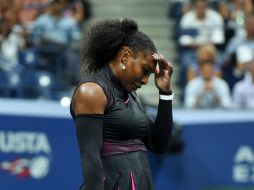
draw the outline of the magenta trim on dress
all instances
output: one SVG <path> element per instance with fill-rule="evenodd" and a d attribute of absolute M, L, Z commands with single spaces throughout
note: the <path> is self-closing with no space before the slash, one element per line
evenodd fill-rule
<path fill-rule="evenodd" d="M 103 146 L 101 152 L 101 156 L 104 157 L 114 155 L 121 154 L 125 154 L 130 152 L 141 151 L 146 151 L 146 149 L 143 143 L 130 143 L 126 144 L 122 143 L 117 143 L 103 142 Z"/>
<path fill-rule="evenodd" d="M 135 184 L 132 172 L 131 172 L 130 176 L 131 175 L 132 189 L 132 190 L 136 190 Z"/>
<path fill-rule="evenodd" d="M 128 104 L 130 99 L 129 98 L 124 102 L 125 104 L 126 106 Z"/>

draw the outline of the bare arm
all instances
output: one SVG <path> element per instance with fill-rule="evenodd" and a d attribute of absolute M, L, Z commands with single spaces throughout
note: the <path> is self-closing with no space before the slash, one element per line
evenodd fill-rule
<path fill-rule="evenodd" d="M 100 152 L 102 146 L 103 134 L 103 117 L 104 111 L 107 101 L 106 97 L 103 91 L 100 86 L 95 83 L 83 83 L 77 90 L 74 96 L 73 103 L 73 108 L 75 115 L 77 137 L 79 145 L 81 157 L 83 173 L 87 190 L 103 190 L 103 179 L 104 175 Z"/>

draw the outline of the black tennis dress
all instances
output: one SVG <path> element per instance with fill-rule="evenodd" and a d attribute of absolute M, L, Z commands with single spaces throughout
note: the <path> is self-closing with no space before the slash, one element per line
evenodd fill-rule
<path fill-rule="evenodd" d="M 154 190 L 154 187 L 146 150 L 146 137 L 151 120 L 144 110 L 138 97 L 135 92 L 127 93 L 119 81 L 114 75 L 108 65 L 101 69 L 101 70 L 90 77 L 87 77 L 81 84 L 85 82 L 94 82 L 101 86 L 107 98 L 108 102 L 104 113 L 103 126 L 103 147 L 101 151 L 101 157 L 103 165 L 104 175 L 104 190 Z M 74 119 L 75 118 L 72 108 L 71 113 Z M 80 188 L 85 190 L 85 184 Z"/>

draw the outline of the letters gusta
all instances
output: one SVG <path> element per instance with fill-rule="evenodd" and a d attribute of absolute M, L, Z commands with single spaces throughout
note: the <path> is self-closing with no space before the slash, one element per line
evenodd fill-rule
<path fill-rule="evenodd" d="M 7 153 L 41 153 L 50 154 L 51 152 L 51 148 L 46 134 L 41 132 L 34 132 L 20 131 L 16 132 L 12 131 L 0 131 L 0 152 Z"/>

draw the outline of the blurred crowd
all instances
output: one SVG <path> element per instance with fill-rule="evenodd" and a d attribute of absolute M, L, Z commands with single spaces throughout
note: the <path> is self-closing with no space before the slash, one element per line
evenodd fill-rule
<path fill-rule="evenodd" d="M 57 99 L 63 93 L 70 93 L 70 89 L 80 79 L 78 65 L 79 67 L 79 41 L 86 22 L 91 13 L 90 8 L 90 3 L 86 0 L 1 0 L 0 3 L 0 93 L 1 97 Z"/>
<path fill-rule="evenodd" d="M 180 71 L 177 84 L 182 90 L 180 101 L 185 108 L 236 108 L 243 109 L 247 108 L 254 109 L 254 0 L 170 0 L 169 17 L 176 21 L 172 38 L 177 45 L 177 58 L 176 62 Z M 79 72 L 79 42 L 86 23 L 91 15 L 91 6 L 88 0 L 0 0 L 0 97 L 58 99 L 65 93 L 70 94 L 80 79 Z"/>
<path fill-rule="evenodd" d="M 170 0 L 170 4 L 169 17 L 175 20 L 174 34 L 173 38 L 177 46 L 177 62 L 179 65 L 180 71 L 178 83 L 182 90 L 181 100 L 185 108 L 223 108 L 254 109 L 254 0 Z"/>

